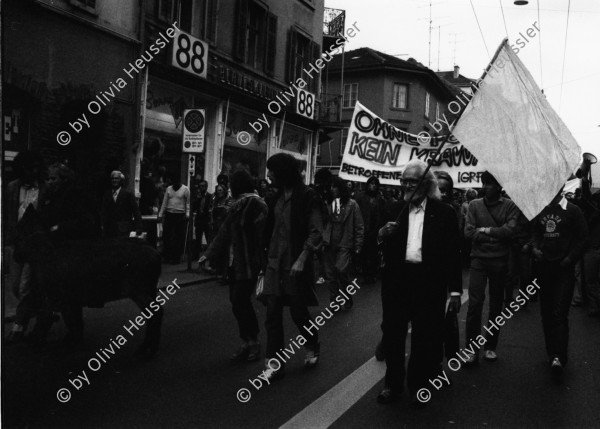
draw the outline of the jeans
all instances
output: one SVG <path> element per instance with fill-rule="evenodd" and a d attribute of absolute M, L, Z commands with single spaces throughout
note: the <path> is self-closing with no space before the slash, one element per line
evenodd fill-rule
<path fill-rule="evenodd" d="M 186 219 L 184 213 L 170 213 L 165 213 L 163 228 L 164 254 L 164 258 L 169 262 L 179 262 L 184 249 L 184 243 L 186 231 Z"/>
<path fill-rule="evenodd" d="M 507 257 L 483 259 L 485 258 L 472 258 L 471 264 L 469 286 L 469 303 L 466 324 L 466 346 L 479 335 L 481 334 L 482 322 L 482 312 L 485 299 L 485 291 L 489 279 L 489 315 L 488 319 L 491 321 L 501 314 L 502 308 L 508 268 L 508 262 Z M 499 331 L 495 331 L 493 335 L 486 331 L 485 336 L 486 342 L 484 346 L 484 350 L 496 350 L 498 342 Z"/>
<path fill-rule="evenodd" d="M 558 357 L 564 366 L 567 362 L 568 358 L 567 354 L 568 340 L 568 315 L 574 287 L 574 266 L 561 267 L 558 261 L 551 262 L 543 261 L 538 264 L 537 270 L 539 278 L 540 290 L 540 305 L 542 321 L 547 353 L 550 358 Z"/>
<path fill-rule="evenodd" d="M 349 272 L 351 267 L 352 257 L 352 249 L 338 248 L 335 246 L 329 246 L 324 250 L 325 269 L 329 286 L 330 296 L 330 300 L 333 301 L 338 295 L 340 289 L 345 287 L 350 284 L 350 277 Z"/>
<path fill-rule="evenodd" d="M 600 274 L 600 249 L 589 248 L 584 255 L 584 264 L 586 291 L 589 299 L 590 311 L 600 311 L 600 282 L 599 278 Z"/>
<path fill-rule="evenodd" d="M 239 330 L 240 338 L 245 341 L 257 339 L 259 328 L 257 319 L 252 302 L 252 298 L 255 288 L 257 279 L 244 279 L 236 280 L 233 268 L 230 268 L 228 277 L 229 281 L 229 295 L 233 313 L 237 321 Z"/>
<path fill-rule="evenodd" d="M 275 358 L 279 350 L 290 345 L 284 343 L 283 317 L 284 298 L 289 306 L 292 319 L 298 328 L 299 332 L 306 340 L 305 347 L 309 350 L 316 350 L 318 342 L 318 331 L 312 327 L 309 333 L 303 326 L 311 327 L 311 322 L 310 315 L 307 307 L 300 296 L 285 295 L 284 296 L 269 295 L 265 297 L 267 309 L 267 312 L 265 325 L 267 333 L 267 340 L 266 359 Z"/>

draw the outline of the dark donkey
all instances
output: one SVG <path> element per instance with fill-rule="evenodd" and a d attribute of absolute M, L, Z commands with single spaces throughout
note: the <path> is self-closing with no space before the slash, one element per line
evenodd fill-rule
<path fill-rule="evenodd" d="M 131 298 L 141 310 L 146 309 L 155 300 L 157 293 L 157 285 L 161 270 L 161 259 L 159 253 L 144 241 L 134 238 L 128 238 L 99 241 L 84 240 L 53 243 L 49 234 L 42 224 L 39 214 L 30 206 L 26 211 L 17 227 L 17 237 L 15 249 L 15 259 L 31 264 L 34 283 L 34 292 L 47 303 L 49 309 L 61 312 L 68 331 L 65 341 L 75 343 L 83 339 L 83 327 L 82 306 L 103 307 L 104 303 L 124 298 Z M 146 358 L 154 355 L 158 350 L 163 313 L 162 307 L 154 303 L 154 314 L 147 322 L 145 339 L 135 354 Z M 52 324 L 51 314 L 45 311 L 43 316 L 38 316 L 35 331 L 35 339 L 44 340 Z"/>

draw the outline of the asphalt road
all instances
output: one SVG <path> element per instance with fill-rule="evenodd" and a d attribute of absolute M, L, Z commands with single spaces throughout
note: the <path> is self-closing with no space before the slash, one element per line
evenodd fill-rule
<path fill-rule="evenodd" d="M 498 349 L 499 359 L 496 363 L 483 362 L 477 369 L 446 370 L 453 382 L 453 386 L 431 391 L 431 400 L 424 410 L 411 409 L 405 396 L 397 403 L 385 406 L 377 404 L 375 399 L 383 384 L 385 365 L 374 360 L 373 353 L 380 336 L 380 304 L 379 285 L 360 285 L 354 308 L 337 314 L 320 328 L 321 359 L 316 369 L 303 369 L 304 350 L 297 351 L 288 359 L 285 378 L 268 385 L 251 384 L 263 370 L 263 361 L 233 365 L 228 358 L 238 345 L 237 329 L 228 300 L 228 288 L 216 282 L 182 288 L 166 303 L 162 345 L 159 355 L 151 361 L 140 362 L 133 359 L 133 351 L 142 339 L 142 331 L 130 334 L 124 329 L 141 311 L 130 301 L 109 303 L 105 309 L 85 309 L 86 337 L 85 345 L 73 351 L 53 345 L 41 351 L 26 345 L 4 347 L 2 355 L 2 427 L 39 428 L 239 428 L 317 427 L 352 428 L 376 427 L 527 428 L 600 427 L 600 320 L 588 318 L 581 308 L 571 308 L 570 364 L 565 375 L 559 379 L 552 377 L 546 365 L 538 303 L 516 313 L 503 328 Z M 295 339 L 298 333 L 287 311 L 284 315 L 286 338 Z M 265 317 L 264 307 L 256 302 L 261 329 L 260 340 L 265 345 L 266 338 L 262 323 Z M 247 389 L 252 397 L 242 404 L 235 396 L 240 389 Z M 69 388 L 70 399 L 62 404 L 57 399 L 57 391 Z M 65 331 L 60 322 L 53 331 L 50 340 L 57 340 Z M 467 305 L 463 304 L 459 318 L 462 339 Z M 324 286 L 318 286 L 320 301 L 326 305 L 328 292 Z M 126 342 L 119 345 L 119 334 Z"/>

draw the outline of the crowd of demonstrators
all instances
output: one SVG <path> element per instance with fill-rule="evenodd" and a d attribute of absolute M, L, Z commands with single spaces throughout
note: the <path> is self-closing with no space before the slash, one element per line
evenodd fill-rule
<path fill-rule="evenodd" d="M 163 257 L 166 263 L 175 264 L 180 263 L 182 253 L 184 252 L 184 246 L 186 235 L 186 228 L 190 215 L 190 191 L 188 187 L 182 184 L 179 174 L 171 174 L 171 184 L 166 188 L 161 207 L 158 214 L 158 222 L 163 224 Z"/>
<path fill-rule="evenodd" d="M 135 231 L 137 236 L 142 234 L 142 223 L 140 211 L 137 202 L 133 193 L 124 189 L 123 188 L 125 177 L 123 173 L 119 171 L 113 171 L 110 176 L 111 178 L 111 190 L 107 191 L 102 200 L 101 209 L 101 224 L 103 236 L 107 238 L 124 237 L 128 237 L 132 231 Z"/>
<path fill-rule="evenodd" d="M 277 352 L 284 347 L 284 335 L 282 315 L 284 305 L 289 306 L 292 319 L 302 334 L 306 334 L 304 327 L 311 321 L 308 307 L 318 304 L 314 288 L 313 252 L 322 246 L 322 231 L 323 219 L 320 199 L 316 192 L 302 183 L 302 178 L 295 158 L 290 155 L 280 153 L 274 155 L 267 160 L 268 178 L 278 188 L 279 192 L 269 205 L 269 211 L 265 233 L 265 243 L 268 243 L 263 295 L 267 308 L 266 328 L 267 332 L 266 366 L 265 375 L 269 380 L 280 378 L 284 372 L 284 362 L 277 369 L 269 365 L 269 360 L 276 357 Z M 305 346 L 307 350 L 305 361 L 307 367 L 314 367 L 319 361 L 320 344 L 317 330 L 311 335 L 307 335 Z"/>
<path fill-rule="evenodd" d="M 360 208 L 364 224 L 364 242 L 361 255 L 362 272 L 364 277 L 364 283 L 369 284 L 375 282 L 377 273 L 379 266 L 379 261 L 377 243 L 377 237 L 378 231 L 384 223 L 386 202 L 380 192 L 380 183 L 377 178 L 371 177 L 367 182 L 365 191 L 357 195 L 356 200 Z"/>
<path fill-rule="evenodd" d="M 344 180 L 337 177 L 331 183 L 332 201 L 327 205 L 328 221 L 325 225 L 323 235 L 325 268 L 330 292 L 330 302 L 335 301 L 341 290 L 351 283 L 351 268 L 353 260 L 360 254 L 364 238 L 364 228 L 363 221 L 359 206 L 349 195 L 349 190 Z M 351 295 L 344 305 L 345 310 L 354 306 Z"/>
<path fill-rule="evenodd" d="M 227 263 L 228 270 L 229 296 L 233 312 L 238 324 L 240 338 L 244 342 L 232 356 L 232 360 L 239 361 L 254 361 L 260 359 L 260 345 L 258 339 L 259 328 L 252 302 L 252 298 L 259 273 L 265 265 L 263 236 L 267 217 L 268 209 L 267 205 L 261 197 L 254 193 L 253 179 L 244 169 L 233 173 L 231 180 L 231 190 L 234 201 L 222 225 L 219 229 L 207 250 L 199 261 L 200 265 L 207 259 L 214 265 L 224 259 Z"/>
<path fill-rule="evenodd" d="M 481 177 L 485 197 L 471 201 L 469 205 L 465 225 L 465 237 L 472 241 L 470 273 L 469 278 L 469 302 L 467 314 L 465 341 L 467 345 L 481 334 L 482 324 L 482 314 L 486 287 L 489 281 L 489 320 L 495 320 L 502 311 L 508 271 L 508 258 L 512 238 L 517 225 L 519 214 L 518 208 L 512 201 L 501 196 L 502 187 L 490 173 L 484 172 Z M 492 335 L 487 330 L 485 334 L 484 358 L 489 361 L 494 361 L 498 358 L 496 351 L 499 335 L 499 330 Z M 467 366 L 477 365 L 479 358 L 478 351 L 469 355 Z"/>
<path fill-rule="evenodd" d="M 15 321 L 8 338 L 8 343 L 16 343 L 23 340 L 30 319 L 48 310 L 43 293 L 33 285 L 36 276 L 27 260 L 20 263 L 14 260 L 13 250 L 17 239 L 17 225 L 28 209 L 36 211 L 53 246 L 63 245 L 70 240 L 99 239 L 100 233 L 99 216 L 92 201 L 76 181 L 75 173 L 63 163 L 52 164 L 46 171 L 41 157 L 33 152 L 22 152 L 15 158 L 15 167 L 18 177 L 15 181 L 9 183 L 5 197 L 3 219 L 5 223 L 4 230 L 8 233 L 4 238 L 9 247 L 7 256 L 11 258 L 9 268 L 12 279 L 13 292 L 19 301 L 16 311 Z M 46 185 L 43 181 L 47 176 Z"/>

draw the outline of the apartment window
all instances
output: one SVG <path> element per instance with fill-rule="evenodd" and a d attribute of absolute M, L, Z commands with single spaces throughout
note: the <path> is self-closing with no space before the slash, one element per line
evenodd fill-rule
<path fill-rule="evenodd" d="M 349 84 L 344 85 L 343 108 L 353 108 L 356 104 L 358 93 L 358 83 L 353 83 Z"/>
<path fill-rule="evenodd" d="M 158 19 L 164 22 L 169 23 L 177 21 L 178 28 L 187 33 L 212 43 L 216 43 L 216 24 L 217 0 L 158 0 Z"/>
<path fill-rule="evenodd" d="M 237 32 L 235 40 L 234 54 L 237 59 L 250 66 L 256 69 L 263 69 L 268 75 L 273 75 L 275 63 L 276 47 L 277 17 L 266 9 L 263 5 L 251 0 L 238 0 L 237 7 L 237 19 L 236 24 Z"/>
<path fill-rule="evenodd" d="M 393 87 L 393 95 L 392 108 L 408 109 L 408 85 L 404 84 L 395 83 Z"/>
<path fill-rule="evenodd" d="M 217 0 L 199 0 L 197 9 L 198 23 L 198 29 L 197 33 L 198 37 L 213 44 L 216 43 L 217 25 L 217 8 L 218 10 Z"/>
<path fill-rule="evenodd" d="M 430 104 L 430 95 L 427 91 L 425 94 L 425 111 L 424 113 L 426 118 L 429 118 Z"/>
<path fill-rule="evenodd" d="M 306 88 L 309 92 L 318 93 L 318 85 L 320 78 L 317 72 L 311 70 L 310 66 L 321 54 L 320 46 L 295 28 L 291 28 L 288 37 L 288 81 L 295 82 L 298 78 L 302 78 L 307 84 Z M 303 71 L 305 68 L 310 74 Z"/>

